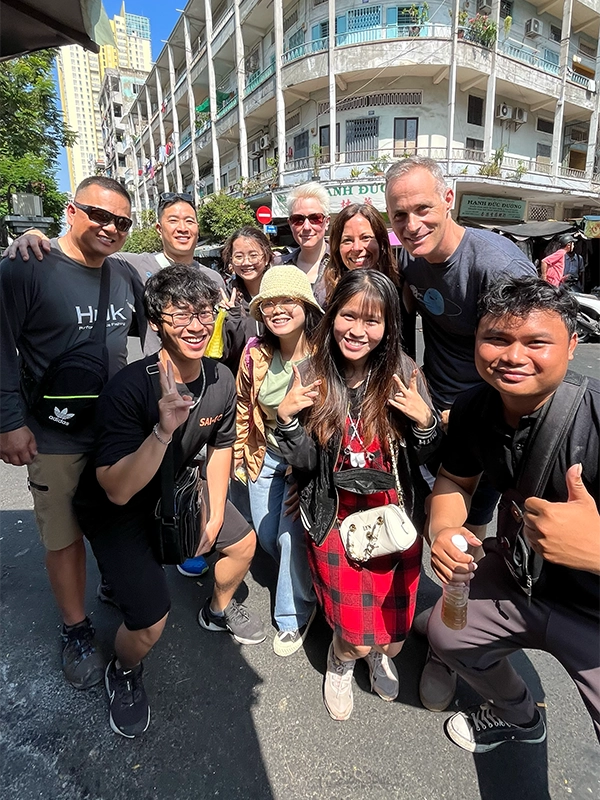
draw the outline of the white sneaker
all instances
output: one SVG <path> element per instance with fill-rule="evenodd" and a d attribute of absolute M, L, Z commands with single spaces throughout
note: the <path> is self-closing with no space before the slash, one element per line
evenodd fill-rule
<path fill-rule="evenodd" d="M 347 661 L 342 661 L 335 655 L 332 642 L 329 647 L 327 659 L 327 669 L 324 684 L 324 703 L 331 717 L 336 720 L 345 720 L 349 718 L 353 709 L 353 701 L 352 680 L 355 660 Z"/>
<path fill-rule="evenodd" d="M 399 677 L 394 662 L 387 656 L 372 649 L 366 657 L 369 669 L 371 685 L 371 690 L 377 693 L 383 700 L 391 702 L 396 699 L 399 692 Z"/>

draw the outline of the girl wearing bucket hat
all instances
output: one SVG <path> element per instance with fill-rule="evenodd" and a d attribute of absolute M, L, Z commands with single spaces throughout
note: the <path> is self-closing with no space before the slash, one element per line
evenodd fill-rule
<path fill-rule="evenodd" d="M 258 294 L 252 299 L 249 309 L 250 315 L 264 324 L 264 334 L 249 340 L 242 357 L 238 374 L 237 437 L 234 449 L 234 479 L 239 479 L 241 467 L 245 467 L 248 480 L 251 514 L 261 546 L 279 565 L 274 614 L 277 631 L 273 644 L 275 654 L 289 656 L 301 647 L 314 616 L 316 603 L 307 557 L 305 538 L 302 524 L 289 513 L 286 504 L 290 487 L 289 467 L 282 455 L 274 435 L 278 405 L 285 395 L 292 380 L 294 366 L 303 362 L 311 354 L 313 334 L 323 312 L 315 299 L 307 276 L 295 266 L 276 266 L 265 272 Z"/>

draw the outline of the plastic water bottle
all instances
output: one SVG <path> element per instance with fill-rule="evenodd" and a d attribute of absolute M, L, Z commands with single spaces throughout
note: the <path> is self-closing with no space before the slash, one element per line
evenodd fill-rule
<path fill-rule="evenodd" d="M 442 611 L 442 620 L 447 627 L 454 630 L 461 630 L 467 625 L 467 607 L 469 595 L 469 583 L 461 583 L 459 584 L 444 584 L 443 588 Z M 468 544 L 464 536 L 457 534 L 452 537 L 452 543 L 462 552 L 467 552 Z"/>

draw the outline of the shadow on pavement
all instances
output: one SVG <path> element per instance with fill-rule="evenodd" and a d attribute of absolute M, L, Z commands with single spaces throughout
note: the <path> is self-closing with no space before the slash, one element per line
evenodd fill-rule
<path fill-rule="evenodd" d="M 233 800 L 270 800 L 273 796 L 263 762 L 252 714 L 261 680 L 244 659 L 244 650 L 228 634 L 204 632 L 198 625 L 195 616 L 212 589 L 212 580 L 183 579 L 172 566 L 167 570 L 174 605 L 162 638 L 145 661 L 145 683 L 151 706 L 150 730 L 142 737 L 127 741 L 109 729 L 107 699 L 103 685 L 79 693 L 65 683 L 60 669 L 59 620 L 43 568 L 43 551 L 38 539 L 31 511 L 6 511 L 0 515 L 2 538 L 3 669 L 1 674 L 3 732 L 0 741 L 4 765 L 0 775 L 0 795 L 6 798 L 68 800 L 118 800 L 135 797 L 144 800 L 192 800 L 216 796 Z M 95 596 L 98 573 L 93 557 L 89 553 L 87 607 L 103 651 L 109 656 L 120 616 L 117 610 L 100 603 Z M 247 590 L 242 586 L 238 598 L 243 599 Z"/>

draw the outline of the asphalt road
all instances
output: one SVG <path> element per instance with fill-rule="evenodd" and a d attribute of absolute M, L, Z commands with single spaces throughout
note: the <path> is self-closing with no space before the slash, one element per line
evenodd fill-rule
<path fill-rule="evenodd" d="M 109 728 L 106 696 L 102 686 L 80 693 L 65 684 L 60 670 L 59 621 L 47 582 L 23 469 L 0 465 L 0 507 L 2 631 L 0 769 L 0 796 L 6 800 L 194 800 L 218 797 L 227 800 L 335 800 L 353 798 L 419 800 L 547 800 L 600 798 L 600 760 L 591 722 L 566 672 L 551 656 L 530 650 L 513 659 L 539 701 L 547 706 L 548 742 L 534 746 L 507 745 L 486 755 L 471 756 L 447 741 L 441 726 L 451 710 L 478 701 L 472 691 L 460 682 L 454 708 L 444 714 L 433 714 L 419 706 L 418 679 L 426 653 L 426 642 L 411 634 L 396 663 L 402 679 L 398 700 L 388 705 L 369 692 L 366 666 L 357 665 L 354 714 L 346 723 L 332 722 L 323 707 L 321 689 L 330 630 L 318 617 L 303 649 L 289 659 L 280 659 L 271 651 L 272 627 L 267 642 L 259 646 L 238 646 L 225 634 L 205 632 L 196 623 L 197 612 L 211 592 L 211 579 L 187 579 L 167 567 L 174 605 L 163 637 L 146 661 L 145 681 L 153 712 L 148 734 L 131 742 L 116 735 Z M 269 622 L 274 572 L 266 556 L 258 555 L 238 598 Z M 119 623 L 119 613 L 94 599 L 98 573 L 90 556 L 87 597 L 89 612 L 107 656 Z M 600 345 L 580 345 L 573 368 L 591 374 L 600 375 Z M 419 595 L 419 608 L 428 607 L 441 591 L 425 569 Z"/>

